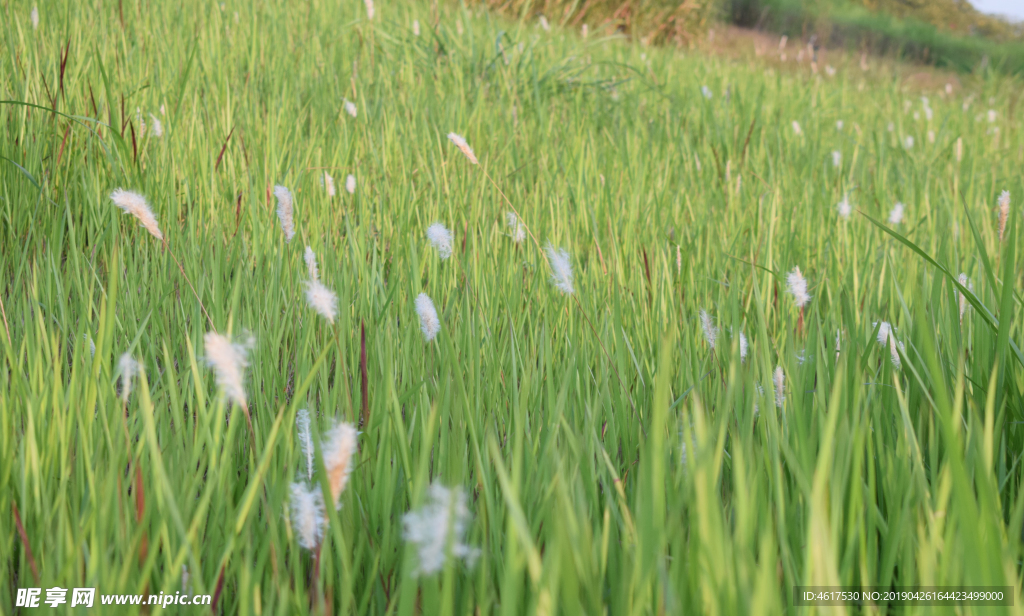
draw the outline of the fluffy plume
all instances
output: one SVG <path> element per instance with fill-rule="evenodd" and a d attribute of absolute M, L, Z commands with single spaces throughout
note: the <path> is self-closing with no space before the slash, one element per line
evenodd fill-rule
<path fill-rule="evenodd" d="M 890 351 L 892 364 L 898 370 L 901 366 L 901 362 L 897 347 L 902 351 L 905 349 L 904 344 L 897 340 L 894 326 L 887 322 L 875 323 L 878 328 L 877 340 L 880 345 L 888 345 Z"/>
<path fill-rule="evenodd" d="M 889 214 L 888 221 L 890 224 L 897 225 L 902 223 L 904 214 L 905 206 L 901 202 L 897 202 L 892 209 Z"/>
<path fill-rule="evenodd" d="M 999 240 L 1002 241 L 1003 239 L 1010 208 L 1010 195 L 1009 191 L 1003 190 L 998 198 L 999 216 L 999 224 L 998 228 L 999 232 Z"/>
<path fill-rule="evenodd" d="M 793 271 L 789 272 L 786 279 L 787 283 L 787 291 L 793 296 L 795 304 L 798 308 L 802 308 L 810 301 L 811 297 L 807 291 L 807 282 L 798 267 L 794 267 Z"/>
<path fill-rule="evenodd" d="M 150 113 L 151 123 L 151 136 L 158 138 L 163 136 L 163 131 L 162 122 L 154 114 Z"/>
<path fill-rule="evenodd" d="M 291 487 L 290 509 L 292 525 L 301 547 L 313 551 L 319 544 L 322 537 L 325 524 L 323 502 L 321 492 L 315 489 L 309 489 L 305 482 L 292 482 Z"/>
<path fill-rule="evenodd" d="M 915 141 L 913 137 L 911 136 L 907 136 L 904 141 L 905 146 L 907 149 L 911 149 L 915 146 Z"/>
<path fill-rule="evenodd" d="M 556 249 L 550 242 L 545 249 L 552 272 L 552 280 L 557 289 L 566 294 L 574 294 L 572 266 L 567 252 L 561 248 Z"/>
<path fill-rule="evenodd" d="M 414 576 L 430 575 L 443 569 L 448 554 L 472 567 L 480 551 L 464 542 L 471 520 L 466 495 L 460 487 L 450 489 L 438 483 L 432 483 L 428 490 L 426 503 L 417 510 L 411 511 L 403 516 L 403 538 L 415 546 L 419 561 Z"/>
<path fill-rule="evenodd" d="M 332 176 L 325 171 L 323 175 L 323 184 L 329 197 L 334 197 L 336 194 L 336 190 L 334 180 Z"/>
<path fill-rule="evenodd" d="M 478 160 L 472 149 L 463 137 L 451 131 L 447 136 L 452 143 L 456 145 L 469 160 L 473 164 L 478 164 Z"/>
<path fill-rule="evenodd" d="M 539 23 L 542 28 L 546 31 L 550 31 L 550 25 L 548 21 L 544 15 L 540 15 L 539 19 Z"/>
<path fill-rule="evenodd" d="M 332 501 L 336 509 L 340 508 L 340 497 L 347 485 L 352 468 L 352 460 L 358 448 L 357 443 L 358 432 L 352 425 L 345 423 L 339 423 L 326 434 L 322 444 L 322 454 L 331 492 Z"/>
<path fill-rule="evenodd" d="M 995 122 L 997 118 L 997 114 L 995 110 L 991 109 L 987 111 L 987 118 L 989 123 L 993 123 Z"/>
<path fill-rule="evenodd" d="M 514 242 L 518 244 L 524 241 L 526 236 L 526 232 L 525 227 L 514 212 L 508 212 L 506 215 L 506 221 L 509 228 L 511 236 Z"/>
<path fill-rule="evenodd" d="M 248 353 L 254 344 L 254 339 L 249 336 L 239 342 L 233 342 L 227 337 L 211 331 L 206 333 L 204 339 L 206 364 L 214 369 L 218 386 L 228 398 L 241 406 L 246 407 L 246 396 L 243 385 L 245 369 L 248 365 Z"/>
<path fill-rule="evenodd" d="M 93 357 L 95 356 L 96 348 L 95 343 L 90 334 L 86 333 L 82 335 L 84 340 L 88 346 L 90 351 L 90 355 Z"/>
<path fill-rule="evenodd" d="M 844 127 L 844 121 L 839 119 L 836 123 L 836 130 L 838 131 L 842 131 Z"/>
<path fill-rule="evenodd" d="M 849 219 L 852 212 L 852 208 L 850 202 L 849 204 L 848 195 L 844 194 L 843 198 L 836 206 L 838 213 L 841 217 L 845 219 Z"/>
<path fill-rule="evenodd" d="M 842 155 L 840 151 L 836 150 L 837 151 L 832 151 L 832 158 L 833 166 L 837 168 L 841 167 L 842 159 Z"/>
<path fill-rule="evenodd" d="M 781 409 L 783 406 L 785 399 L 785 395 L 784 391 L 785 383 L 784 384 L 785 376 L 781 366 L 777 366 L 773 374 L 773 382 L 776 406 Z"/>
<path fill-rule="evenodd" d="M 303 455 L 306 461 L 307 479 L 312 479 L 313 474 L 314 452 L 311 431 L 311 421 L 309 413 L 305 408 L 298 411 L 296 418 L 296 425 L 300 447 Z"/>
<path fill-rule="evenodd" d="M 356 187 L 356 179 L 354 175 L 349 174 L 346 178 L 345 186 L 346 190 L 349 194 L 354 194 Z"/>
<path fill-rule="evenodd" d="M 373 20 L 375 16 L 374 0 L 364 0 L 367 16 L 367 20 Z"/>
<path fill-rule="evenodd" d="M 966 296 L 961 292 L 958 291 L 959 314 L 959 318 L 961 325 L 966 311 L 970 305 L 967 300 Z M 973 285 L 965 273 L 961 273 L 958 278 L 958 282 L 962 286 L 973 292 Z"/>
<path fill-rule="evenodd" d="M 306 282 L 305 287 L 305 291 L 307 302 L 311 308 L 326 319 L 333 324 L 337 315 L 337 297 L 335 293 L 316 280 L 311 280 Z"/>
<path fill-rule="evenodd" d="M 38 29 L 39 23 L 39 14 L 37 5 L 32 7 L 30 14 L 30 19 L 33 30 Z"/>
<path fill-rule="evenodd" d="M 130 393 L 132 381 L 139 372 L 139 364 L 129 353 L 125 353 L 120 356 L 118 363 L 118 371 L 121 376 L 121 398 L 123 402 L 127 402 L 127 399 Z"/>
<path fill-rule="evenodd" d="M 290 242 L 295 235 L 293 215 L 293 198 L 289 189 L 282 185 L 275 185 L 274 192 L 278 202 L 277 213 L 280 220 L 281 227 L 285 235 L 286 242 Z"/>
<path fill-rule="evenodd" d="M 686 467 L 688 464 L 688 444 L 685 437 L 685 430 L 681 435 L 681 443 L 680 460 L 681 466 Z M 689 445 L 695 455 L 696 455 L 697 449 L 696 434 L 691 430 L 690 435 L 691 437 Z"/>
<path fill-rule="evenodd" d="M 356 105 L 352 102 L 345 98 L 343 101 L 343 107 L 346 113 L 348 113 L 351 117 L 356 118 L 358 111 Z"/>
<path fill-rule="evenodd" d="M 582 38 L 587 38 L 589 33 L 589 29 L 587 24 L 585 22 L 581 27 L 581 34 Z"/>
<path fill-rule="evenodd" d="M 420 37 L 420 25 L 418 21 L 419 20 L 413 20 L 412 25 L 412 29 L 414 36 Z"/>
<path fill-rule="evenodd" d="M 442 260 L 446 260 L 451 256 L 453 249 L 452 245 L 453 237 L 452 232 L 439 222 L 435 222 L 428 227 L 426 232 L 426 236 L 429 241 L 438 252 L 439 256 Z"/>
<path fill-rule="evenodd" d="M 432 341 L 440 331 L 441 325 L 438 315 L 432 300 L 426 293 L 420 293 L 415 300 L 415 308 L 420 320 L 420 327 L 426 343 Z"/>
<path fill-rule="evenodd" d="M 712 350 L 714 349 L 718 333 L 718 329 L 714 325 L 712 319 L 705 310 L 701 309 L 699 312 L 699 317 L 704 337 L 707 343 Z"/>
<path fill-rule="evenodd" d="M 797 121 L 792 121 L 792 125 L 793 130 L 797 136 L 802 135 L 802 130 L 800 125 Z"/>
<path fill-rule="evenodd" d="M 741 362 L 745 361 L 748 354 L 748 346 L 749 348 L 748 339 L 742 331 L 739 334 L 739 353 L 740 351 Z"/>
<path fill-rule="evenodd" d="M 124 190 L 119 188 L 114 190 L 111 194 L 110 197 L 114 204 L 125 212 L 135 217 L 148 232 L 159 240 L 163 240 L 164 236 L 159 228 L 154 214 L 143 196 L 137 193 Z"/>
<path fill-rule="evenodd" d="M 319 281 L 319 272 L 315 253 L 310 246 L 306 246 L 304 256 L 304 258 L 307 268 L 310 281 Z"/>
<path fill-rule="evenodd" d="M 701 92 L 704 97 L 709 100 L 714 96 L 710 88 L 706 85 L 701 85 Z"/>

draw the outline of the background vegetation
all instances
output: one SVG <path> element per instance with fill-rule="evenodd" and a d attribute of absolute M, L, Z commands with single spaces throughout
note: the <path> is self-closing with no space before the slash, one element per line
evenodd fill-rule
<path fill-rule="evenodd" d="M 373 22 L 354 3 L 188 2 L 183 4 L 123 2 L 117 10 L 89 2 L 42 7 L 34 30 L 28 2 L 7 3 L 0 71 L 0 185 L 0 504 L 12 513 L 0 516 L 0 612 L 10 613 L 17 587 L 97 587 L 101 593 L 218 593 L 218 614 L 387 613 L 779 613 L 791 606 L 793 584 L 1011 584 L 1019 597 L 1024 519 L 1020 287 L 1021 107 L 1012 103 L 1017 82 L 990 73 L 962 94 L 908 92 L 864 73 L 813 76 L 568 32 L 417 1 L 378 5 Z M 317 434 L 337 420 L 355 421 L 367 407 L 356 467 L 315 566 L 287 523 L 288 487 L 302 463 L 294 423 L 299 408 L 310 408 Z M 474 518 L 467 540 L 483 550 L 477 564 L 418 579 L 400 521 L 435 480 L 466 489 Z M 257 338 L 246 380 L 256 445 L 238 408 L 226 405 L 202 359 L 206 321 L 175 257 L 221 332 L 249 331 Z M 538 238 L 567 248 L 576 269 L 576 296 L 558 293 L 537 245 L 513 243 L 504 222 L 508 207 L 497 185 Z M 341 313 L 333 328 L 303 304 L 304 246 L 318 251 L 322 280 L 339 294 Z M 147 194 L 168 240 L 164 247 L 109 202 L 117 186 Z M 269 192 L 276 182 L 295 191 L 297 237 L 285 244 Z M 443 325 L 436 342 L 424 345 L 412 303 L 421 290 L 433 296 Z M 145 373 L 125 405 L 119 398 L 118 355 L 139 357 Z M 442 263 L 423 236 L 434 220 L 454 229 L 456 254 Z M 811 303 L 800 313 L 786 293 L 785 276 L 798 266 L 810 282 Z M 322 171 L 358 177 L 356 193 L 327 196 Z M 900 369 L 876 338 L 881 320 L 895 325 Z M 464 133 L 482 162 L 473 167 L 443 136 Z M 1001 242 L 996 197 L 1005 188 L 1014 198 Z M 713 349 L 700 329 L 699 310 L 709 310 L 720 332 Z M 881 224 L 896 201 L 907 204 L 901 224 Z M 848 221 L 836 213 L 845 194 L 856 211 Z M 343 97 L 356 103 L 357 118 L 343 112 Z M 740 357 L 739 332 L 749 339 L 748 356 Z M 952 282 L 963 271 L 973 292 Z"/>

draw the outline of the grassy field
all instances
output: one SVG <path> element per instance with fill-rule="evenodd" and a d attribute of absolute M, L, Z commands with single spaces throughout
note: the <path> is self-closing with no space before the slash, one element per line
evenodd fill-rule
<path fill-rule="evenodd" d="M 794 613 L 794 585 L 1012 585 L 1021 613 L 1023 388 L 1019 239 L 1023 190 L 1019 83 L 1006 78 L 975 78 L 954 94 L 907 91 L 868 72 L 784 71 L 631 44 L 419 2 L 379 3 L 372 21 L 362 3 L 46 3 L 32 26 L 30 2 L 4 4 L 4 53 L 0 62 L 0 293 L 3 321 L 0 351 L 0 614 L 12 614 L 19 587 L 96 587 L 97 593 L 214 594 L 216 613 L 543 614 Z M 350 481 L 316 548 L 305 549 L 292 523 L 292 483 L 309 472 L 296 422 L 305 408 L 312 419 L 314 486 L 332 483 L 319 440 L 339 420 L 360 428 Z M 463 489 L 471 522 L 447 550 L 479 553 L 426 575 L 418 547 L 403 537 L 434 484 Z M 209 331 L 254 338 L 244 382 L 246 408 L 227 401 L 210 367 Z M 333 325 L 306 304 L 306 245 L 316 252 L 321 282 L 338 295 Z M 118 187 L 147 197 L 166 241 L 159 241 L 110 201 Z M 546 244 L 565 248 L 573 270 L 572 295 L 553 285 Z M 276 213 L 275 184 L 293 193 L 295 238 L 287 243 Z M 441 327 L 426 343 L 415 305 L 420 292 L 434 299 Z M 444 261 L 425 235 L 435 221 L 453 231 L 452 256 Z M 796 267 L 807 278 L 810 301 L 798 310 L 787 279 Z M 141 371 L 126 393 L 119 357 L 136 357 Z M 464 135 L 480 161 L 475 166 L 445 135 Z M 530 232 L 520 243 L 505 218 L 514 208 Z M 1004 189 L 1012 195 L 1003 232 L 997 199 Z M 897 201 L 906 205 L 900 223 L 887 222 Z M 167 613 L 199 613 L 211 607 L 171 607 Z"/>

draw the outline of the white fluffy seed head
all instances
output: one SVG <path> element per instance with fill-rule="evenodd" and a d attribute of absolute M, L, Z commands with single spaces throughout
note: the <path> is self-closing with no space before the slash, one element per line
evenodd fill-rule
<path fill-rule="evenodd" d="M 414 36 L 419 37 L 420 35 L 420 25 L 418 21 L 419 20 L 413 20 L 412 25 L 412 29 Z"/>
<path fill-rule="evenodd" d="M 542 29 L 546 31 L 550 31 L 550 24 L 547 19 L 544 15 L 540 15 L 539 19 L 539 23 Z"/>
<path fill-rule="evenodd" d="M 1003 190 L 998 198 L 999 216 L 999 224 L 998 228 L 999 232 L 999 240 L 1002 241 L 1004 236 L 1006 226 L 1008 219 L 1010 208 L 1010 195 L 1009 191 Z"/>
<path fill-rule="evenodd" d="M 364 0 L 364 4 L 366 9 L 367 19 L 372 21 L 375 17 L 375 13 L 374 0 Z"/>
<path fill-rule="evenodd" d="M 785 397 L 784 389 L 785 385 L 785 377 L 784 372 L 781 366 L 777 366 L 773 374 L 773 382 L 776 406 L 781 409 L 784 405 Z"/>
<path fill-rule="evenodd" d="M 849 219 L 852 212 L 852 207 L 848 199 L 848 195 L 844 194 L 843 198 L 836 206 L 839 216 L 845 219 Z"/>
<path fill-rule="evenodd" d="M 205 358 L 207 365 L 213 368 L 219 388 L 224 392 L 228 399 L 235 402 L 241 406 L 246 408 L 246 395 L 244 389 L 244 372 L 248 364 L 248 353 L 255 343 L 251 335 L 247 336 L 238 342 L 233 342 L 226 336 L 211 331 L 206 333 L 204 338 Z"/>
<path fill-rule="evenodd" d="M 961 326 L 966 310 L 970 307 L 966 297 L 963 293 L 958 291 L 959 315 Z M 965 273 L 961 273 L 958 278 L 958 281 L 961 286 L 966 288 L 973 293 L 973 285 Z"/>
<path fill-rule="evenodd" d="M 293 482 L 290 487 L 291 493 L 289 507 L 293 529 L 297 537 L 300 546 L 309 550 L 314 550 L 319 544 L 322 538 L 325 524 L 323 501 L 321 492 L 317 489 L 310 489 L 305 482 Z"/>
<path fill-rule="evenodd" d="M 353 459 L 358 449 L 357 440 L 358 432 L 352 425 L 345 423 L 339 423 L 325 434 L 322 444 L 322 453 L 331 493 L 332 501 L 336 509 L 341 508 L 340 497 L 347 485 L 353 466 Z"/>
<path fill-rule="evenodd" d="M 304 254 L 304 260 L 306 264 L 309 277 L 310 280 L 315 281 L 319 281 L 319 275 L 318 266 L 315 253 L 310 246 L 306 246 Z"/>
<path fill-rule="evenodd" d="M 127 352 L 120 356 L 118 363 L 118 371 L 121 376 L 121 398 L 123 402 L 127 402 L 127 399 L 130 393 L 132 381 L 139 372 L 139 363 Z"/>
<path fill-rule="evenodd" d="M 904 215 L 905 207 L 901 202 L 896 202 L 889 214 L 888 221 L 890 224 L 897 225 L 902 223 Z"/>
<path fill-rule="evenodd" d="M 356 187 L 356 179 L 354 175 L 349 174 L 346 178 L 345 186 L 346 190 L 349 194 L 354 194 Z"/>
<path fill-rule="evenodd" d="M 465 139 L 461 135 L 451 132 L 447 136 L 450 141 L 457 146 L 460 151 L 469 159 L 472 164 L 478 164 L 478 160 L 474 152 Z"/>
<path fill-rule="evenodd" d="M 907 136 L 904 141 L 904 144 L 907 149 L 911 149 L 915 146 L 915 141 L 913 137 L 911 136 Z"/>
<path fill-rule="evenodd" d="M 356 118 L 358 113 L 357 106 L 346 98 L 343 101 L 343 107 L 346 113 L 348 113 L 351 117 Z"/>
<path fill-rule="evenodd" d="M 158 226 L 156 218 L 145 198 L 140 194 L 118 188 L 111 193 L 110 197 L 114 204 L 125 212 L 134 216 L 147 231 L 159 240 L 163 240 L 164 236 Z"/>
<path fill-rule="evenodd" d="M 334 197 L 336 194 L 336 190 L 334 180 L 332 176 L 325 171 L 323 175 L 323 184 L 329 197 Z"/>
<path fill-rule="evenodd" d="M 83 338 L 88 346 L 90 351 L 90 355 L 93 357 L 95 356 L 96 348 L 94 341 L 89 333 L 84 333 Z"/>
<path fill-rule="evenodd" d="M 838 131 L 842 131 L 844 127 L 844 121 L 839 119 L 836 123 L 836 130 Z"/>
<path fill-rule="evenodd" d="M 305 293 L 307 302 L 312 309 L 333 324 L 337 315 L 337 297 L 335 293 L 316 280 L 311 280 L 306 282 L 305 287 Z"/>
<path fill-rule="evenodd" d="M 420 328 L 426 342 L 428 343 L 434 339 L 441 329 L 441 324 L 433 302 L 429 296 L 424 293 L 420 293 L 415 300 L 415 308 L 420 320 Z"/>
<path fill-rule="evenodd" d="M 793 297 L 797 308 L 802 308 L 810 301 L 811 297 L 808 293 L 807 288 L 807 282 L 797 266 L 792 271 L 787 274 L 787 290 Z"/>
<path fill-rule="evenodd" d="M 312 479 L 314 468 L 314 450 L 311 431 L 311 421 L 309 413 L 307 409 L 302 409 L 298 411 L 296 418 L 296 425 L 298 438 L 301 451 L 306 463 L 306 475 L 307 479 Z"/>
<path fill-rule="evenodd" d="M 429 241 L 438 252 L 439 257 L 443 260 L 449 259 L 453 251 L 453 236 L 452 232 L 439 222 L 435 222 L 428 227 L 426 232 L 426 236 Z"/>
<path fill-rule="evenodd" d="M 713 93 L 707 85 L 701 85 L 701 92 L 704 97 L 709 100 L 713 97 Z"/>
<path fill-rule="evenodd" d="M 744 333 L 741 331 L 739 334 L 739 348 L 741 360 L 741 364 L 745 360 L 748 354 L 749 347 L 748 340 Z"/>
<path fill-rule="evenodd" d="M 905 349 L 904 344 L 897 340 L 895 327 L 888 322 L 882 321 L 882 322 L 873 324 L 878 327 L 877 342 L 881 345 L 889 347 L 892 365 L 898 369 L 901 367 L 901 362 L 897 347 L 902 351 Z"/>
<path fill-rule="evenodd" d="M 840 151 L 837 150 L 832 152 L 832 158 L 833 166 L 837 168 L 841 167 L 842 161 L 842 155 Z"/>
<path fill-rule="evenodd" d="M 294 225 L 293 202 L 292 194 L 289 189 L 282 185 L 276 185 L 274 189 L 274 194 L 278 201 L 277 212 L 280 221 L 281 227 L 287 242 L 291 241 L 295 234 Z"/>
<path fill-rule="evenodd" d="M 699 318 L 704 337 L 710 349 L 714 349 L 718 334 L 718 330 L 714 325 L 711 317 L 703 308 L 699 312 Z"/>
<path fill-rule="evenodd" d="M 163 129 L 161 120 L 154 115 L 155 114 L 150 113 L 151 123 L 151 135 L 156 138 L 163 137 Z"/>
<path fill-rule="evenodd" d="M 514 212 L 506 212 L 506 220 L 507 224 L 510 229 L 510 234 L 514 243 L 521 243 L 525 240 L 526 234 L 525 227 Z"/>
<path fill-rule="evenodd" d="M 550 266 L 552 271 L 552 281 L 556 288 L 566 294 L 574 294 L 572 265 L 567 251 L 561 248 L 556 249 L 550 242 L 545 248 Z"/>
<path fill-rule="evenodd" d="M 800 124 L 796 121 L 792 121 L 792 127 L 795 134 L 799 136 L 803 134 L 802 131 Z"/>
<path fill-rule="evenodd" d="M 33 30 L 38 29 L 39 23 L 39 14 L 37 5 L 32 7 L 30 14 L 30 19 Z"/>
<path fill-rule="evenodd" d="M 429 575 L 442 571 L 449 554 L 453 559 L 462 561 L 471 568 L 481 552 L 465 542 L 471 519 L 465 492 L 459 487 L 449 489 L 438 483 L 432 483 L 428 490 L 427 501 L 418 509 L 403 515 L 403 538 L 415 547 L 419 561 L 414 576 Z"/>

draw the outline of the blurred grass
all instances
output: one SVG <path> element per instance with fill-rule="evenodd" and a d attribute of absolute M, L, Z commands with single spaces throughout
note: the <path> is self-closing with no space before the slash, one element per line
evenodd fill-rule
<path fill-rule="evenodd" d="M 1020 257 L 1015 248 L 1023 191 L 1016 81 L 992 75 L 972 85 L 996 120 L 958 97 L 931 96 L 932 120 L 898 85 L 779 73 L 761 67 L 570 34 L 441 5 L 414 2 L 378 6 L 375 22 L 358 5 L 189 2 L 185 6 L 125 4 L 116 11 L 90 3 L 43 7 L 38 31 L 30 27 L 28 2 L 8 4 L 0 102 L 0 287 L 4 324 L 0 378 L 0 503 L 18 510 L 29 542 L 22 544 L 11 515 L 0 516 L 0 610 L 7 614 L 19 586 L 96 587 L 100 593 L 178 592 L 187 566 L 190 592 L 213 593 L 222 575 L 221 613 L 430 613 L 445 600 L 455 613 L 777 613 L 791 608 L 794 584 L 1011 585 L 1019 592 L 1024 500 L 1021 487 Z M 300 465 L 294 414 L 308 406 L 317 432 L 359 415 L 360 327 L 366 330 L 369 422 L 362 430 L 358 462 L 322 549 L 318 577 L 286 521 L 288 487 Z M 108 201 L 119 185 L 148 195 L 173 250 L 221 332 L 252 331 L 257 341 L 246 381 L 257 449 L 249 446 L 243 415 L 226 406 L 202 360 L 205 319 L 168 252 Z M 468 540 L 483 549 L 477 566 L 417 580 L 401 535 L 401 515 L 420 501 L 431 479 L 467 488 L 475 518 Z M 504 226 L 505 205 L 483 170 L 493 177 L 538 238 L 570 250 L 580 306 L 551 287 L 546 261 L 532 244 L 513 245 Z M 337 292 L 342 310 L 333 329 L 304 305 L 301 286 L 305 245 L 317 250 L 323 282 Z M 848 193 L 856 209 L 882 221 L 896 199 L 908 204 L 906 220 L 891 236 L 860 215 L 838 220 L 834 204 Z M 268 194 L 275 182 L 293 188 L 297 238 L 285 245 Z M 436 343 L 423 344 L 412 303 L 421 290 L 433 296 L 443 323 Z M 145 374 L 124 408 L 118 397 L 117 357 L 126 350 L 140 359 Z M 809 277 L 813 298 L 800 327 L 783 278 L 796 265 Z M 437 219 L 455 231 L 455 255 L 441 263 L 423 238 L 426 226 Z M 892 322 L 905 346 L 899 371 L 873 336 L 879 320 Z M 975 305 L 959 323 L 957 290 L 943 271 L 969 274 Z M 998 242 L 995 198 L 1005 188 L 1014 195 L 1008 241 Z M 336 178 L 356 174 L 358 190 L 329 199 L 319 181 L 325 168 Z M 704 307 L 722 328 L 716 349 L 707 347 L 696 318 Z M 444 138 L 448 131 L 464 133 L 482 162 L 474 168 Z M 785 405 L 777 410 L 771 374 L 783 368 Z M 745 362 L 730 329 L 751 339 Z M 357 102 L 358 118 L 341 111 L 343 97 Z M 151 114 L 162 120 L 164 136 L 153 136 Z"/>
<path fill-rule="evenodd" d="M 728 0 L 725 9 L 729 20 L 740 26 L 762 28 L 783 34 L 805 38 L 815 35 L 819 45 L 884 55 L 906 60 L 924 63 L 964 73 L 990 68 L 1003 75 L 1024 76 L 1024 40 L 1008 33 L 986 35 L 968 33 L 969 21 L 965 16 L 956 20 L 955 26 L 966 31 L 955 31 L 934 25 L 913 14 L 900 15 L 884 10 L 870 10 L 861 4 L 847 0 Z M 981 22 L 990 26 L 985 32 L 991 30 L 990 18 L 983 18 Z M 1009 25 L 998 21 L 1009 31 Z"/>

